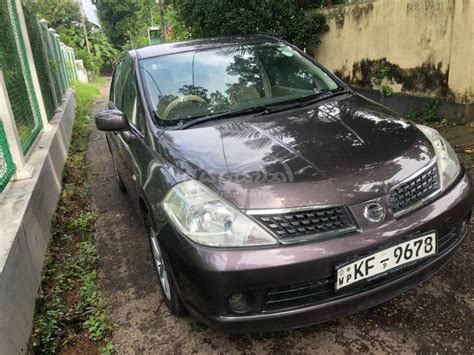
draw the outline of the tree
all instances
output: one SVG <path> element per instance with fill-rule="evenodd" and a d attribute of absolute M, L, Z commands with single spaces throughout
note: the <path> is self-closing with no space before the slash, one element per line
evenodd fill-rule
<path fill-rule="evenodd" d="M 306 8 L 325 4 L 324 0 L 248 0 L 244 1 L 238 0 L 211 0 L 207 1 L 189 0 L 169 0 L 175 15 L 175 19 L 182 24 L 185 29 L 193 38 L 239 35 L 264 34 L 284 39 L 303 49 L 308 43 L 317 46 L 321 42 L 317 34 L 329 30 L 323 15 L 316 15 L 308 18 L 305 13 Z"/>
<path fill-rule="evenodd" d="M 86 49 L 85 38 L 81 12 L 79 4 L 70 0 L 31 0 L 26 2 L 30 10 L 39 18 L 43 18 L 47 20 L 51 28 L 55 28 L 60 36 L 61 41 L 74 49 L 76 58 L 84 60 L 84 64 L 87 69 L 95 73 L 99 71 L 105 63 L 112 61 L 118 57 L 119 53 L 108 41 L 105 35 L 93 24 L 86 22 L 86 28 L 90 44 L 91 54 Z"/>
<path fill-rule="evenodd" d="M 49 21 L 49 26 L 53 28 L 58 29 L 60 26 L 71 27 L 81 23 L 81 14 L 79 4 L 70 0 L 28 0 L 27 4 L 30 10 L 38 16 L 36 17 L 45 19 Z"/>
<path fill-rule="evenodd" d="M 102 28 L 112 44 L 118 48 L 124 49 L 143 46 L 147 45 L 147 27 L 160 24 L 161 20 L 158 6 L 154 0 L 98 0 L 97 7 L 98 14 Z"/>

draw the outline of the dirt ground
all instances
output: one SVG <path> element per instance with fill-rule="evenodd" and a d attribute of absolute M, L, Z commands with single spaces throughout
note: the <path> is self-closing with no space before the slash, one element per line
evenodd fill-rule
<path fill-rule="evenodd" d="M 103 133 L 96 131 L 95 127 L 90 137 L 88 157 L 91 168 L 90 182 L 94 202 L 99 213 L 95 226 L 99 261 L 100 287 L 109 305 L 109 312 L 116 327 L 112 338 L 118 354 L 143 353 L 304 353 L 379 352 L 409 352 L 474 353 L 474 264 L 471 259 L 474 252 L 474 243 L 471 238 L 465 241 L 453 260 L 440 272 L 430 280 L 403 295 L 375 308 L 321 325 L 295 330 L 253 335 L 228 335 L 214 331 L 199 323 L 189 316 L 179 319 L 172 316 L 162 301 L 144 229 L 125 194 L 121 193 L 115 181 L 110 156 Z M 474 174 L 474 128 L 458 126 L 442 129 L 443 133 L 453 144 Z M 104 108 L 107 88 L 104 84 L 101 98 L 93 108 L 96 113 Z M 472 233 L 474 225 L 472 220 L 470 227 Z"/>

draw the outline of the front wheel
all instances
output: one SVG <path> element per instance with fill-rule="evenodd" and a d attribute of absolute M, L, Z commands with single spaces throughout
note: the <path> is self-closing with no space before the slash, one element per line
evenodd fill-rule
<path fill-rule="evenodd" d="M 185 308 L 177 291 L 177 288 L 173 278 L 171 267 L 167 256 L 161 248 L 160 243 L 152 226 L 147 223 L 148 234 L 155 268 L 159 281 L 163 297 L 165 302 L 172 314 L 179 316 L 183 316 L 186 312 Z"/>

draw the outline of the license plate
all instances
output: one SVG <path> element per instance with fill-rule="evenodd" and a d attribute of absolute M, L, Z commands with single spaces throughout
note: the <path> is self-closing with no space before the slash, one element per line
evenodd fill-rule
<path fill-rule="evenodd" d="M 350 263 L 341 266 L 336 269 L 337 278 L 335 287 L 336 291 L 348 286 L 368 278 L 372 278 L 386 273 L 405 264 L 436 254 L 437 250 L 437 244 L 436 231 L 423 236 L 401 243 Z"/>

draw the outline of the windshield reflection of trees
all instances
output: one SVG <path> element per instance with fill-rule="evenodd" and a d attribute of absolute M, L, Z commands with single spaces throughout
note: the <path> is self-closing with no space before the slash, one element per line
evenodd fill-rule
<path fill-rule="evenodd" d="M 214 55 L 227 57 L 233 55 L 232 59 L 225 69 L 226 74 L 235 78 L 237 82 L 221 82 L 222 89 L 209 92 L 207 86 L 209 82 L 196 82 L 195 75 L 199 70 L 207 70 L 204 68 L 194 68 L 194 62 L 199 50 L 194 57 L 192 65 L 193 69 L 191 84 L 185 84 L 177 90 L 176 94 L 169 93 L 163 94 L 160 89 L 156 111 L 159 117 L 162 117 L 164 112 L 170 103 L 180 97 L 192 95 L 202 98 L 207 104 L 195 102 L 184 102 L 177 105 L 172 114 L 167 119 L 172 120 L 207 114 L 257 104 L 263 99 L 269 99 L 287 94 L 289 90 L 293 89 L 309 91 L 317 89 L 315 83 L 318 79 L 316 75 L 295 60 L 296 53 L 287 49 L 270 44 L 261 45 L 242 45 L 222 48 Z M 249 87 L 255 89 L 259 96 L 248 100 L 234 100 L 232 94 Z M 224 78 L 214 78 L 210 79 L 216 83 Z M 157 87 L 159 84 L 159 78 L 155 78 Z"/>

